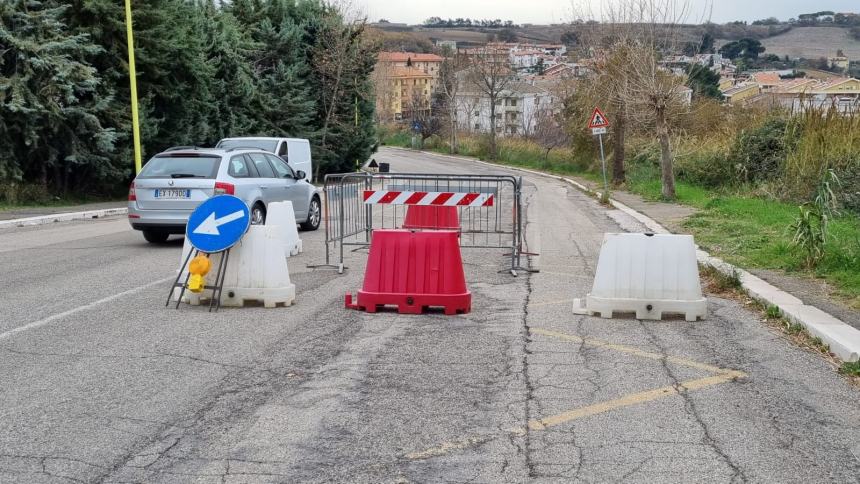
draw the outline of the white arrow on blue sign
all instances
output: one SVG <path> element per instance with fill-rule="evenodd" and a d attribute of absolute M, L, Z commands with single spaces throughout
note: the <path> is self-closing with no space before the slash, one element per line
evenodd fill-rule
<path fill-rule="evenodd" d="M 210 198 L 203 203 L 190 215 L 186 230 L 186 235 L 191 245 L 202 252 L 209 253 L 216 253 L 228 249 L 237 243 L 247 231 L 250 224 L 250 212 L 244 201 L 232 195 L 221 195 Z"/>

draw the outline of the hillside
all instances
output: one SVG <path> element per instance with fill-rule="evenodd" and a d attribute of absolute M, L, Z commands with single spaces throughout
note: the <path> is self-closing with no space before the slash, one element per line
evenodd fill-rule
<path fill-rule="evenodd" d="M 762 44 L 767 48 L 766 53 L 782 56 L 799 57 L 810 59 L 835 56 L 838 49 L 842 49 L 847 57 L 853 60 L 860 61 L 860 42 L 849 35 L 849 29 L 835 27 L 797 27 L 783 34 L 762 40 Z"/>

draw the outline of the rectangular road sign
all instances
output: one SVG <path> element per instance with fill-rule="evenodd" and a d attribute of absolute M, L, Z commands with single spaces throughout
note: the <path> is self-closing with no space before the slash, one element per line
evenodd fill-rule
<path fill-rule="evenodd" d="M 597 135 L 603 135 L 607 134 L 607 128 L 603 127 L 599 127 L 601 128 L 592 128 L 592 134 L 596 136 Z"/>

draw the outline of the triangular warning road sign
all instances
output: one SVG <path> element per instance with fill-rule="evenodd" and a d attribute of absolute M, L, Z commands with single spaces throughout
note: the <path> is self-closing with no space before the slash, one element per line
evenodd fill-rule
<path fill-rule="evenodd" d="M 602 128 L 609 127 L 609 123 L 606 117 L 599 108 L 595 108 L 588 126 L 590 128 Z"/>

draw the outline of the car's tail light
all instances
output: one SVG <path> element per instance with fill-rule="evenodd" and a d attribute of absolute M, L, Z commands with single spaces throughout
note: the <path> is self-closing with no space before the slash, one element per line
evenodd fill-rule
<path fill-rule="evenodd" d="M 130 185 L 129 191 L 128 194 L 128 201 L 136 201 L 136 195 L 135 184 L 133 180 Z"/>
<path fill-rule="evenodd" d="M 216 182 L 214 188 L 214 195 L 221 195 L 225 194 L 232 195 L 235 193 L 235 187 L 233 184 L 222 182 Z"/>

